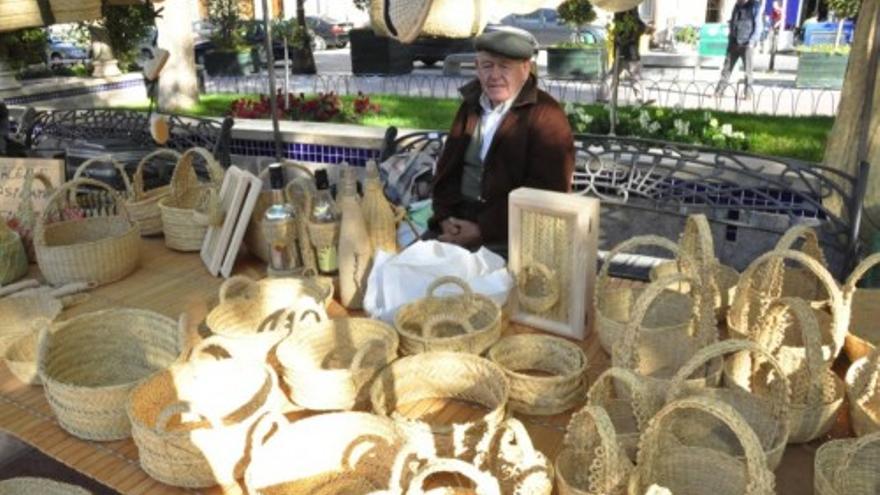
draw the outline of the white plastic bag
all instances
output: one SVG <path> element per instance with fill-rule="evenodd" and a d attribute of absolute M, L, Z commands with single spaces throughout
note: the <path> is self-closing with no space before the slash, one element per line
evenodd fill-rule
<path fill-rule="evenodd" d="M 475 253 L 456 245 L 437 241 L 419 241 L 394 256 L 382 251 L 376 253 L 368 280 L 367 290 L 364 299 L 364 308 L 372 316 L 391 323 L 397 310 L 403 305 L 424 297 L 428 286 L 437 278 L 443 276 L 456 276 L 466 281 L 474 292 L 488 296 L 501 305 L 505 303 L 514 283 L 507 269 L 504 259 L 483 247 Z M 436 290 L 436 295 L 451 295 L 461 291 L 456 286 L 446 285 Z"/>

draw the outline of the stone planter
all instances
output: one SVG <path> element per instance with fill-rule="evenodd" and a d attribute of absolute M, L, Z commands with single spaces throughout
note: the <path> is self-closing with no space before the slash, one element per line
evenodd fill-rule
<path fill-rule="evenodd" d="M 371 29 L 351 29 L 350 34 L 350 53 L 353 74 L 374 74 L 381 75 L 404 74 L 412 72 L 413 66 L 411 55 L 408 48 L 399 42 L 390 38 L 377 36 Z"/>
<path fill-rule="evenodd" d="M 547 48 L 547 71 L 549 77 L 559 79 L 601 79 L 605 72 L 605 51 L 603 47 L 586 46 L 582 48 Z"/>
<path fill-rule="evenodd" d="M 799 54 L 797 74 L 795 83 L 796 87 L 801 88 L 841 89 L 846 72 L 848 60 L 848 54 L 803 52 Z"/>
<path fill-rule="evenodd" d="M 226 51 L 212 50 L 205 53 L 204 58 L 204 67 L 207 74 L 211 76 L 240 76 L 254 72 L 255 67 L 259 66 L 259 57 L 254 55 L 251 51 Z"/>

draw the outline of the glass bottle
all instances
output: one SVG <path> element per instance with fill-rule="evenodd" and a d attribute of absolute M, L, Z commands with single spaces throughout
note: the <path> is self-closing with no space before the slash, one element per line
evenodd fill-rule
<path fill-rule="evenodd" d="M 334 228 L 339 228 L 338 224 L 341 217 L 340 211 L 330 192 L 328 175 L 325 169 L 315 171 L 315 178 L 316 192 L 312 202 L 310 220 L 312 224 L 324 225 L 335 224 Z M 317 260 L 318 270 L 323 274 L 335 274 L 338 270 L 338 254 L 337 245 L 331 244 L 327 246 L 317 246 Z"/>
<path fill-rule="evenodd" d="M 270 276 L 279 276 L 290 275 L 299 265 L 297 239 L 297 215 L 295 207 L 286 201 L 284 193 L 284 175 L 282 165 L 278 163 L 272 163 L 269 167 L 271 194 L 271 205 L 265 212 L 262 224 L 265 237 L 269 245 L 269 261 L 268 272 Z"/>

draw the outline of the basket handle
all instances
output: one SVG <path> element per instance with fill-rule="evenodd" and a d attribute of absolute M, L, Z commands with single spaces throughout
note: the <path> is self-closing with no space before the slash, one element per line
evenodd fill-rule
<path fill-rule="evenodd" d="M 851 364 L 850 371 L 861 361 L 865 361 L 860 373 L 854 378 L 852 386 L 850 390 L 853 394 L 853 398 L 861 402 L 868 400 L 873 397 L 878 385 L 880 381 L 880 346 L 876 346 L 867 356 Z M 848 371 L 847 375 L 852 372 Z"/>
<path fill-rule="evenodd" d="M 172 196 L 178 197 L 184 191 L 192 187 L 199 181 L 193 165 L 193 160 L 196 155 L 201 156 L 205 161 L 211 184 L 215 186 L 219 187 L 222 182 L 224 173 L 222 169 L 211 152 L 204 148 L 198 147 L 194 147 L 186 150 L 179 159 L 174 169 L 170 183 Z"/>
<path fill-rule="evenodd" d="M 739 285 L 742 290 L 738 289 L 735 294 L 728 317 L 728 323 L 736 326 L 737 322 L 748 326 L 748 321 L 757 321 L 749 319 L 752 311 L 757 311 L 756 318 L 765 311 L 770 301 L 776 298 L 771 294 L 762 294 L 759 309 L 752 308 L 748 289 L 755 284 L 754 278 L 761 268 L 767 263 L 780 263 L 786 260 L 798 262 L 810 271 L 820 280 L 830 297 L 833 316 L 832 331 L 832 337 L 835 345 L 834 356 L 842 349 L 848 329 L 848 322 L 843 302 L 843 296 L 840 289 L 832 275 L 828 271 L 818 260 L 800 251 L 787 250 L 781 251 L 775 250 L 763 254 L 754 260 L 742 274 Z M 751 334 L 753 329 L 748 327 L 744 330 Z M 777 276 L 771 273 L 772 278 Z"/>
<path fill-rule="evenodd" d="M 449 284 L 458 286 L 462 291 L 465 296 L 469 299 L 473 299 L 473 293 L 471 288 L 467 282 L 460 277 L 452 276 L 443 276 L 434 280 L 428 287 L 426 291 L 426 296 L 429 298 L 438 298 L 434 293 L 438 288 L 444 285 Z"/>
<path fill-rule="evenodd" d="M 461 326 L 464 330 L 466 334 L 471 334 L 476 331 L 468 318 L 463 316 L 450 314 L 438 314 L 430 317 L 422 324 L 422 336 L 426 338 L 434 338 L 435 334 L 434 330 L 442 323 L 452 323 Z"/>
<path fill-rule="evenodd" d="M 713 359 L 722 358 L 726 355 L 744 351 L 759 353 L 774 369 L 779 378 L 774 384 L 775 400 L 773 400 L 773 414 L 783 425 L 785 437 L 787 438 L 789 430 L 788 415 L 790 408 L 790 389 L 789 380 L 782 369 L 777 359 L 767 350 L 754 342 L 740 339 L 719 342 L 702 348 L 689 359 L 676 373 L 672 379 L 666 397 L 666 402 L 668 403 L 686 395 L 686 380 L 701 367 L 710 363 Z"/>
<path fill-rule="evenodd" d="M 253 297 L 258 287 L 256 281 L 244 275 L 235 275 L 225 280 L 221 285 L 219 289 L 219 302 L 222 304 L 233 299 Z"/>
<path fill-rule="evenodd" d="M 832 474 L 832 485 L 839 485 L 839 479 L 846 474 L 852 461 L 857 458 L 860 451 L 864 449 L 872 444 L 880 442 L 880 430 L 858 438 L 846 445 L 843 457 Z"/>
<path fill-rule="evenodd" d="M 55 190 L 49 198 L 40 218 L 40 223 L 44 225 L 49 222 L 49 215 L 53 206 L 61 206 L 55 204 L 69 192 L 74 194 L 78 187 L 85 185 L 102 188 L 108 192 L 110 197 L 114 200 L 117 210 L 127 221 L 131 222 L 129 214 L 124 202 L 120 200 L 119 194 L 107 184 L 96 180 L 85 178 L 75 179 L 65 183 Z"/>
<path fill-rule="evenodd" d="M 435 458 L 428 461 L 415 475 L 405 493 L 407 495 L 425 495 L 423 485 L 430 476 L 440 473 L 453 473 L 464 477 L 472 481 L 476 487 L 474 492 L 478 495 L 501 495 L 499 483 L 491 474 L 482 471 L 472 464 L 458 459 L 450 458 Z"/>
<path fill-rule="evenodd" d="M 609 277 L 611 263 L 616 256 L 629 252 L 637 248 L 650 246 L 659 247 L 668 251 L 677 257 L 682 257 L 683 255 L 678 245 L 668 239 L 659 236 L 647 235 L 633 237 L 618 244 L 608 252 L 603 262 L 596 280 L 596 290 L 594 290 L 594 307 L 598 308 L 603 290 Z M 685 263 L 691 262 L 690 257 L 685 254 L 684 257 Z"/>
<path fill-rule="evenodd" d="M 267 411 L 258 418 L 250 434 L 250 440 L 248 443 L 248 457 L 253 461 L 256 453 L 260 447 L 264 446 L 273 435 L 278 433 L 283 426 L 289 423 L 283 415 L 277 411 Z"/>
<path fill-rule="evenodd" d="M 629 389 L 632 401 L 631 407 L 638 431 L 642 432 L 655 412 L 659 409 L 660 404 L 655 404 L 654 395 L 648 392 L 642 378 L 630 369 L 619 367 L 612 367 L 605 370 L 596 380 L 590 388 L 587 394 L 587 404 L 605 407 L 605 402 L 609 397 L 615 383 L 621 383 Z"/>
<path fill-rule="evenodd" d="M 658 479 L 653 472 L 655 456 L 662 455 L 661 436 L 666 422 L 672 420 L 677 413 L 689 410 L 703 411 L 718 419 L 730 428 L 743 448 L 748 482 L 744 495 L 763 495 L 774 493 L 774 475 L 767 467 L 763 448 L 757 436 L 742 416 L 731 406 L 721 400 L 700 396 L 692 396 L 666 404 L 651 421 L 639 444 L 637 467 L 645 472 L 641 479 L 650 480 Z"/>
<path fill-rule="evenodd" d="M 555 305 L 559 299 L 559 280 L 555 271 L 540 262 L 533 262 L 523 267 L 518 277 L 516 286 L 518 299 L 518 303 L 530 311 L 541 313 L 547 311 Z M 525 293 L 527 282 L 529 278 L 536 276 L 543 277 L 549 289 L 549 294 L 540 301 L 535 301 Z"/>
<path fill-rule="evenodd" d="M 133 191 L 131 183 L 123 165 L 118 161 L 112 158 L 112 156 L 108 154 L 89 159 L 80 164 L 75 171 L 73 176 L 73 180 L 89 177 L 83 177 L 86 170 L 93 165 L 103 163 L 112 165 L 121 177 L 122 177 L 126 192 L 130 197 Z"/>
<path fill-rule="evenodd" d="M 711 293 L 713 300 L 718 300 L 721 292 L 716 276 L 716 266 L 718 262 L 715 254 L 714 243 L 710 224 L 705 214 L 694 214 L 688 216 L 679 242 L 682 252 L 689 254 L 696 265 L 697 272 L 703 284 Z M 678 258 L 679 271 L 684 271 L 686 261 Z"/>
<path fill-rule="evenodd" d="M 140 200 L 145 193 L 145 189 L 143 175 L 143 170 L 146 164 L 156 158 L 165 157 L 172 159 L 176 162 L 179 162 L 181 155 L 179 152 L 168 148 L 160 148 L 148 154 L 140 160 L 136 168 L 133 176 L 132 185 L 133 194 L 135 200 Z"/>
<path fill-rule="evenodd" d="M 206 338 L 193 345 L 188 360 L 193 361 L 200 359 L 204 356 L 208 356 L 217 360 L 222 360 L 207 352 L 210 348 L 215 348 L 223 352 L 231 358 L 233 359 L 236 357 L 236 353 L 232 350 L 234 346 L 228 346 L 220 335 L 213 335 Z"/>
<path fill-rule="evenodd" d="M 518 485 L 522 485 L 527 477 L 544 472 L 551 480 L 553 476 L 544 465 L 543 455 L 537 452 L 534 447 L 528 432 L 521 421 L 513 417 L 508 417 L 493 433 L 485 435 L 477 447 L 477 455 L 474 460 L 474 464 L 481 467 L 490 473 L 496 473 L 503 472 L 505 468 L 504 447 L 508 445 L 515 445 L 518 453 L 517 463 L 525 469 L 516 480 Z"/>
<path fill-rule="evenodd" d="M 606 474 L 603 478 L 606 485 L 601 487 L 592 486 L 599 493 L 612 493 L 614 488 L 625 474 L 618 469 L 622 455 L 614 426 L 606 410 L 601 407 L 588 404 L 575 413 L 571 418 L 567 426 L 563 441 L 563 448 L 575 450 L 584 448 L 585 437 L 590 428 L 595 430 L 601 442 L 600 448 L 595 450 L 593 454 L 601 458 L 601 465 Z"/>
<path fill-rule="evenodd" d="M 867 257 L 856 267 L 848 278 L 847 278 L 843 288 L 843 295 L 848 305 L 852 303 L 852 299 L 856 290 L 857 290 L 856 285 L 866 273 L 880 263 L 880 253 L 874 253 Z"/>
<path fill-rule="evenodd" d="M 155 427 L 159 433 L 166 433 L 168 424 L 174 416 L 186 414 L 193 414 L 198 416 L 199 418 L 208 422 L 212 428 L 217 429 L 222 427 L 222 420 L 215 418 L 200 411 L 196 410 L 195 406 L 191 402 L 183 400 L 178 400 L 167 405 L 161 410 L 157 416 Z"/>
<path fill-rule="evenodd" d="M 813 258 L 823 265 L 827 267 L 827 262 L 819 243 L 817 234 L 814 228 L 804 225 L 795 225 L 787 230 L 780 238 L 775 245 L 774 250 L 794 250 L 795 243 L 799 240 L 803 240 L 803 243 L 799 251 Z"/>

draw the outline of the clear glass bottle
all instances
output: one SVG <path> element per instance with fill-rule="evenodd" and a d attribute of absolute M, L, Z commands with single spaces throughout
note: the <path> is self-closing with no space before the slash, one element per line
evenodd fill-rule
<path fill-rule="evenodd" d="M 326 169 L 320 169 L 315 172 L 316 193 L 312 202 L 312 208 L 309 220 L 314 224 L 326 225 L 339 223 L 341 216 L 340 211 L 330 192 L 328 175 Z M 338 251 L 335 243 L 328 246 L 317 247 L 317 260 L 318 270 L 323 274 L 334 274 L 338 272 Z"/>
<path fill-rule="evenodd" d="M 295 207 L 286 200 L 284 193 L 284 175 L 282 165 L 278 163 L 274 163 L 269 166 L 270 183 L 272 195 L 272 204 L 265 212 L 262 224 L 266 240 L 269 244 L 269 262 L 268 271 L 270 275 L 284 275 L 292 273 L 299 265 L 297 238 L 297 213 Z"/>

